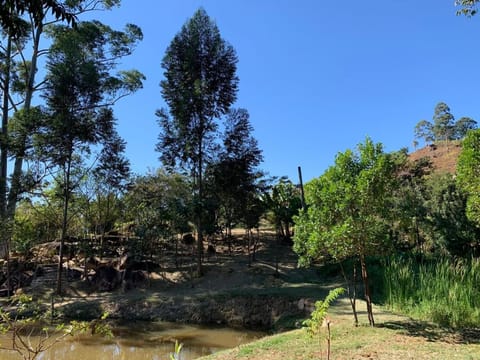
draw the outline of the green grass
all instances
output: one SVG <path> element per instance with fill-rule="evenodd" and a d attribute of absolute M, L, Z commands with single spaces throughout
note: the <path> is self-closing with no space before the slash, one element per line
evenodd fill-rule
<path fill-rule="evenodd" d="M 285 333 L 267 337 L 258 342 L 251 343 L 238 348 L 238 352 L 234 358 L 249 358 L 253 356 L 258 356 L 259 354 L 266 353 L 300 353 L 304 351 L 304 347 L 310 342 L 309 338 L 303 333 L 299 334 L 298 331 L 294 331 Z M 291 344 L 295 344 L 293 348 Z"/>
<path fill-rule="evenodd" d="M 444 326 L 457 327 L 480 327 L 480 259 L 465 260 L 452 260 L 445 258 L 434 261 L 417 262 L 413 259 L 393 258 L 387 261 L 384 274 L 385 278 L 384 286 L 385 305 L 391 309 L 405 313 L 420 319 L 431 321 Z"/>
<path fill-rule="evenodd" d="M 478 328 L 480 303 L 480 261 L 475 260 L 469 261 L 462 260 L 452 261 L 445 259 L 437 261 L 418 263 L 412 259 L 395 258 L 385 262 L 377 258 L 373 263 L 372 278 L 379 296 L 390 309 L 395 309 L 397 313 L 409 313 L 411 317 L 395 314 L 383 307 L 373 306 L 377 327 L 366 326 L 366 314 L 364 302 L 359 302 L 358 307 L 361 325 L 357 327 L 353 326 L 353 319 L 347 299 L 341 299 L 333 305 L 329 317 L 332 321 L 332 359 L 361 359 L 365 358 L 394 360 L 415 359 L 480 359 L 480 332 Z M 303 360 L 326 359 L 326 331 L 322 328 L 318 336 L 310 338 L 304 328 L 266 337 L 252 343 L 218 353 L 202 359 L 209 360 L 230 360 L 237 359 L 260 360 Z M 280 289 L 268 289 L 268 293 L 272 295 Z M 325 283 L 323 290 L 329 288 Z M 293 323 L 295 319 L 287 319 Z"/>
<path fill-rule="evenodd" d="M 360 326 L 355 328 L 350 321 L 336 321 L 336 316 L 331 316 L 334 322 L 332 328 L 332 342 L 331 359 L 382 359 L 386 360 L 423 359 L 480 359 L 480 346 L 477 339 L 459 339 L 456 335 L 441 328 L 424 323 L 420 323 L 407 319 L 383 318 L 378 327 Z M 201 360 L 230 360 L 237 359 L 260 360 L 311 360 L 326 359 L 326 350 L 325 333 L 313 339 L 309 337 L 304 329 L 300 329 L 266 337 L 254 342 L 208 356 Z"/>

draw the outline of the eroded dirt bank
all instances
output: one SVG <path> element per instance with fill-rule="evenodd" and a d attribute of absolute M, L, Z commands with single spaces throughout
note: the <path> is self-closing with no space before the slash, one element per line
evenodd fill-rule
<path fill-rule="evenodd" d="M 225 296 L 217 295 L 210 297 L 203 296 L 191 298 L 168 297 L 140 298 L 136 299 L 128 298 L 124 299 L 82 300 L 71 301 L 66 304 L 57 306 L 57 310 L 67 319 L 73 319 L 92 320 L 99 317 L 104 312 L 109 312 L 109 319 L 122 320 L 140 320 L 178 322 L 205 325 L 224 325 L 229 327 L 259 330 L 269 330 L 281 325 L 287 319 L 301 317 L 307 313 L 298 306 L 300 300 L 286 296 L 274 296 L 266 294 L 259 295 L 241 295 Z"/>

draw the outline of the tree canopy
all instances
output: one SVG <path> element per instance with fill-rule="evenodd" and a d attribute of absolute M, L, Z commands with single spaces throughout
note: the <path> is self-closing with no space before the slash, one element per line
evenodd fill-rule
<path fill-rule="evenodd" d="M 479 2 L 479 0 L 455 0 L 455 6 L 459 6 L 460 8 L 461 9 L 457 10 L 457 15 L 465 15 L 470 17 L 475 15 L 478 11 L 478 7 L 477 6 Z"/>
<path fill-rule="evenodd" d="M 4 29 L 15 27 L 18 24 L 17 19 L 25 13 L 30 13 L 36 24 L 40 24 L 42 22 L 46 12 L 50 11 L 57 20 L 65 21 L 73 25 L 77 23 L 77 18 L 74 12 L 67 8 L 61 3 L 55 0 L 2 0 L 0 3 L 0 26 Z"/>
<path fill-rule="evenodd" d="M 459 140 L 465 137 L 468 131 L 477 128 L 477 122 L 469 117 L 463 117 L 456 121 L 448 105 L 443 102 L 439 102 L 434 109 L 434 114 L 431 122 L 426 120 L 422 120 L 417 123 L 414 130 L 416 140 L 417 139 L 422 139 L 427 143 L 431 142 L 444 141 Z"/>

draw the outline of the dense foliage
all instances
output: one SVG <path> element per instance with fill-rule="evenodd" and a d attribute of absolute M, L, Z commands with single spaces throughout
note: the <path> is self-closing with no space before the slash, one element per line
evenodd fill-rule
<path fill-rule="evenodd" d="M 297 215 L 301 207 L 301 196 L 300 191 L 292 181 L 284 177 L 279 179 L 277 183 L 273 185 L 271 191 L 265 194 L 265 201 L 269 210 L 267 216 L 271 223 L 275 225 L 277 232 L 279 232 L 282 237 L 288 241 L 291 240 L 294 215 Z"/>
<path fill-rule="evenodd" d="M 480 130 L 479 130 L 469 132 L 463 143 L 463 149 L 458 161 L 458 173 L 457 182 L 461 188 L 468 194 L 466 211 L 468 218 L 478 226 L 480 226 L 480 178 L 479 174 L 480 168 Z"/>

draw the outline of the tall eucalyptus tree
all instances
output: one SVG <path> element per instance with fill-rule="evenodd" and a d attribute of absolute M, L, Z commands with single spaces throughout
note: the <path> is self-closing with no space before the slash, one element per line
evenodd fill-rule
<path fill-rule="evenodd" d="M 215 148 L 214 138 L 218 126 L 217 121 L 221 116 L 226 114 L 236 99 L 238 83 L 236 72 L 237 57 L 234 48 L 221 37 L 218 27 L 203 9 L 199 9 L 186 23 L 170 43 L 162 62 L 165 79 L 161 81 L 162 95 L 169 108 L 157 111 L 161 131 L 156 149 L 160 152 L 160 159 L 165 166 L 171 170 L 180 168 L 189 173 L 191 177 L 196 200 L 195 222 L 197 234 L 197 274 L 202 275 L 203 229 L 202 218 L 204 206 L 203 180 L 206 166 Z"/>

